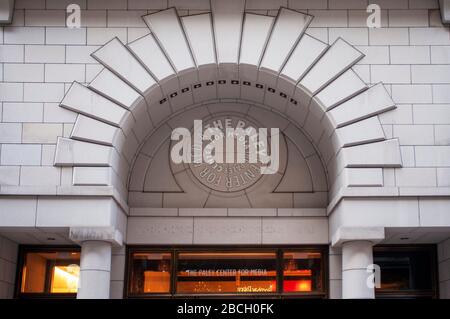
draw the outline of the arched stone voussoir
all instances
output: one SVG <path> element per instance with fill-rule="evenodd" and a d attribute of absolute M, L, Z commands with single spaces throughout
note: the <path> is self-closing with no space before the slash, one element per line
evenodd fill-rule
<path fill-rule="evenodd" d="M 338 38 L 317 62 L 305 76 L 298 82 L 309 91 L 313 95 L 318 93 L 339 76 L 355 64 L 364 57 L 364 54 L 358 50 L 341 38 Z"/>
<path fill-rule="evenodd" d="M 397 107 L 382 83 L 378 83 L 365 91 L 334 108 L 326 113 L 332 121 L 336 129 L 359 121 L 364 119 L 396 108 Z"/>
<path fill-rule="evenodd" d="M 135 122 L 129 111 L 77 82 L 73 82 L 71 86 L 61 102 L 60 106 L 67 109 L 115 126 L 125 128 L 129 121 Z M 128 126 L 134 126 L 132 124 Z"/>
<path fill-rule="evenodd" d="M 148 130 L 153 128 L 153 124 L 147 109 L 147 104 L 143 96 L 142 96 L 126 83 L 105 67 L 94 79 L 89 85 L 90 89 L 121 106 L 129 110 L 132 114 L 135 120 L 139 119 L 139 125 L 132 125 L 131 129 L 133 130 L 137 139 L 142 142 L 148 133 Z"/>
<path fill-rule="evenodd" d="M 118 176 L 129 176 L 129 168 L 137 157 L 137 150 L 142 149 L 147 156 L 153 156 L 152 147 L 161 127 L 170 130 L 167 120 L 197 104 L 221 100 L 263 105 L 268 111 L 280 114 L 291 122 L 284 130 L 294 127 L 303 131 L 315 149 L 319 149 L 322 161 L 334 177 L 345 167 L 399 167 L 401 163 L 399 147 L 395 140 L 386 140 L 376 115 L 394 109 L 395 104 L 381 83 L 369 88 L 350 68 L 363 57 L 362 53 L 340 38 L 330 46 L 308 35 L 307 28 L 313 17 L 282 7 L 277 17 L 264 17 L 244 12 L 244 1 L 211 1 L 211 14 L 180 18 L 174 8 L 147 15 L 143 18 L 153 33 L 126 45 L 114 38 L 91 55 L 106 68 L 93 81 L 88 88 L 75 82 L 60 105 L 81 115 L 72 135 L 73 146 L 68 139 L 59 139 L 56 165 L 93 166 L 110 166 L 119 171 Z M 361 150 L 374 154 L 374 158 L 355 159 Z M 78 151 L 97 147 L 101 151 L 85 155 Z M 89 131 L 85 128 L 96 124 L 98 129 Z M 120 133 L 109 126 L 120 129 L 125 137 Z M 116 155 L 107 157 L 106 153 Z"/>
<path fill-rule="evenodd" d="M 160 100 L 163 95 L 162 91 L 156 80 L 152 76 L 142 64 L 128 48 L 116 37 L 115 37 L 90 55 L 125 82 L 144 97 L 153 99 Z"/>
<path fill-rule="evenodd" d="M 97 144 L 83 141 L 79 141 L 67 138 L 58 138 L 54 164 L 57 166 L 79 166 L 102 167 L 112 166 L 112 153 L 114 152 L 114 148 L 110 146 Z"/>
<path fill-rule="evenodd" d="M 197 67 L 192 56 L 191 50 L 186 40 L 186 36 L 177 13 L 176 9 L 173 7 L 171 8 L 143 16 L 143 20 L 147 25 L 161 48 L 177 73 L 186 72 Z"/>
<path fill-rule="evenodd" d="M 139 61 L 159 83 L 161 86 L 164 94 L 168 94 L 179 89 L 179 84 L 177 79 L 177 75 L 164 53 L 160 48 L 153 34 L 150 33 L 132 42 L 127 44 L 128 49 L 132 52 Z"/>
<path fill-rule="evenodd" d="M 126 138 L 121 128 L 100 121 L 86 116 L 82 114 L 79 114 L 76 120 L 72 131 L 70 135 L 71 139 L 79 140 L 88 142 L 110 146 L 113 146 L 120 149 L 123 145 Z"/>
<path fill-rule="evenodd" d="M 299 42 L 313 18 L 312 16 L 282 7 L 280 8 L 269 38 L 263 57 L 261 61 L 260 68 L 263 72 L 272 73 L 278 75 L 282 70 L 287 61 L 290 57 L 293 51 L 298 45 Z"/>

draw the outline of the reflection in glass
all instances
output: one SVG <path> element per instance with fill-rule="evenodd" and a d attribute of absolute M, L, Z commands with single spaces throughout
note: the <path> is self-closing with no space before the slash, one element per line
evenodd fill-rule
<path fill-rule="evenodd" d="M 431 255 L 430 250 L 421 250 L 411 250 L 379 251 L 374 250 L 374 263 L 380 266 L 381 270 L 381 287 L 377 290 L 421 290 L 432 289 L 432 282 Z"/>
<path fill-rule="evenodd" d="M 321 253 L 317 252 L 283 252 L 283 292 L 303 292 L 322 291 L 321 257 Z"/>
<path fill-rule="evenodd" d="M 133 253 L 131 263 L 131 293 L 136 294 L 141 294 L 146 293 L 150 294 L 161 293 L 170 293 L 171 253 Z"/>
<path fill-rule="evenodd" d="M 79 251 L 66 251 L 50 252 L 32 252 L 26 253 L 22 271 L 21 290 L 22 293 L 48 293 L 52 294 L 59 293 L 76 293 L 78 288 L 80 256 Z"/>
<path fill-rule="evenodd" d="M 177 276 L 176 287 L 177 293 L 185 294 L 232 293 L 269 293 L 276 292 L 276 253 L 272 252 L 216 252 L 212 253 L 179 253 L 178 258 Z"/>

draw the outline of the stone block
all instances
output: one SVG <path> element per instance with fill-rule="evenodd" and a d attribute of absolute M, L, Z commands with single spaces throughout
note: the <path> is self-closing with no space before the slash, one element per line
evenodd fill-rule
<path fill-rule="evenodd" d="M 414 105 L 413 108 L 414 124 L 450 124 L 450 104 L 433 105 L 431 104 L 425 104 L 423 105 Z"/>
<path fill-rule="evenodd" d="M 426 64 L 430 63 L 430 51 L 428 46 L 390 46 L 389 50 L 390 50 L 390 60 L 392 64 Z"/>
<path fill-rule="evenodd" d="M 47 28 L 45 33 L 46 44 L 51 44 L 84 45 L 86 44 L 86 28 L 77 28 L 55 27 L 52 28 Z"/>
<path fill-rule="evenodd" d="M 375 83 L 382 82 L 387 84 L 392 83 L 398 84 L 407 83 L 411 83 L 411 71 L 409 65 L 373 65 L 370 67 L 371 73 L 371 83 Z"/>
<path fill-rule="evenodd" d="M 366 187 L 369 186 L 374 187 L 378 186 L 379 187 L 383 186 L 383 170 L 380 168 L 346 168 L 343 173 L 345 174 L 345 186 L 350 187 L 358 187 L 362 186 Z"/>
<path fill-rule="evenodd" d="M 45 36 L 45 28 L 41 27 L 5 27 L 3 33 L 3 40 L 5 44 L 44 44 Z"/>
<path fill-rule="evenodd" d="M 450 146 L 416 146 L 415 149 L 416 166 L 421 167 L 446 167 L 450 166 Z"/>
<path fill-rule="evenodd" d="M 114 10 L 127 9 L 127 0 L 89 0 L 87 8 L 90 10 L 97 9 L 110 9 Z"/>
<path fill-rule="evenodd" d="M 59 103 L 45 103 L 44 106 L 43 117 L 43 121 L 49 123 L 74 123 L 76 119 L 77 115 L 78 114 L 74 112 L 63 108 L 59 106 Z"/>
<path fill-rule="evenodd" d="M 450 35 L 449 37 L 450 32 L 448 28 L 438 27 L 421 28 L 410 28 L 410 45 L 450 45 Z"/>
<path fill-rule="evenodd" d="M 42 197 L 38 199 L 35 227 L 110 227 L 117 216 L 113 216 L 112 203 L 112 199 L 107 197 L 100 198 L 78 197 L 59 198 L 55 197 Z M 34 207 L 36 208 L 36 202 Z"/>
<path fill-rule="evenodd" d="M 20 167 L 18 166 L 0 166 L 0 185 L 16 186 L 19 185 Z"/>
<path fill-rule="evenodd" d="M 107 66 L 109 70 L 113 69 L 117 75 L 126 80 L 133 88 L 141 93 L 145 93 L 149 88 L 153 87 L 156 83 L 154 79 L 151 76 L 144 68 L 131 54 L 120 41 L 119 39 L 115 38 L 100 49 L 93 53 L 93 57 Z"/>
<path fill-rule="evenodd" d="M 20 143 L 22 134 L 22 124 L 18 123 L 0 123 L 0 143 Z"/>
<path fill-rule="evenodd" d="M 375 46 L 359 45 L 355 47 L 365 55 L 363 59 L 358 63 L 360 64 L 389 64 L 389 46 Z M 364 13 L 366 14 L 365 10 Z"/>
<path fill-rule="evenodd" d="M 413 122 L 413 116 L 412 105 L 404 104 L 400 104 L 402 105 L 397 104 L 397 107 L 393 110 L 378 115 L 381 124 L 412 124 Z"/>
<path fill-rule="evenodd" d="M 65 82 L 70 83 L 74 81 L 85 82 L 85 65 L 81 64 L 45 64 L 45 82 Z"/>
<path fill-rule="evenodd" d="M 91 57 L 91 53 L 98 49 L 98 46 L 78 46 L 75 45 L 71 46 L 67 46 L 66 49 L 67 53 L 66 54 L 66 63 L 98 63 Z"/>
<path fill-rule="evenodd" d="M 314 217 L 299 217 L 295 218 L 291 217 L 281 218 L 276 218 L 264 217 L 262 223 L 262 240 L 263 244 L 292 244 L 296 243 L 309 244 L 324 244 L 329 242 L 328 235 L 328 223 L 326 218 Z"/>
<path fill-rule="evenodd" d="M 103 45 L 112 39 L 116 37 L 126 44 L 127 40 L 127 32 L 126 28 L 99 28 L 87 28 L 87 39 L 86 41 L 87 45 Z"/>
<path fill-rule="evenodd" d="M 41 145 L 14 144 L 6 144 L 2 145 L 1 156 L 1 165 L 40 165 L 41 161 Z"/>
<path fill-rule="evenodd" d="M 20 185 L 29 186 L 55 186 L 60 184 L 60 176 L 61 170 L 57 167 L 43 167 L 25 166 L 21 167 L 20 176 L 21 176 L 20 181 Z"/>
<path fill-rule="evenodd" d="M 64 95 L 64 83 L 24 83 L 24 101 L 29 102 L 60 102 Z"/>
<path fill-rule="evenodd" d="M 251 216 L 276 216 L 278 211 L 274 208 L 260 208 L 256 209 L 248 208 L 250 209 L 242 208 L 229 208 L 228 211 L 228 215 L 231 216 L 244 216 L 248 217 Z"/>
<path fill-rule="evenodd" d="M 24 61 L 24 52 L 23 54 L 24 49 L 23 45 L 0 45 L 0 55 L 2 58 L 2 62 L 13 63 L 23 63 Z"/>
<path fill-rule="evenodd" d="M 370 28 L 369 31 L 369 45 L 409 45 L 409 37 L 408 28 Z"/>
<path fill-rule="evenodd" d="M 347 10 L 309 10 L 308 14 L 315 16 L 310 25 L 310 27 L 348 27 L 348 17 Z"/>
<path fill-rule="evenodd" d="M 73 83 L 69 91 L 61 102 L 61 106 L 86 115 L 90 117 L 104 121 L 115 126 L 119 126 L 128 112 L 123 108 L 114 103 L 93 91 L 78 83 Z"/>
<path fill-rule="evenodd" d="M 329 28 L 329 42 L 331 43 L 340 37 L 344 39 L 353 45 L 368 45 L 369 38 L 368 35 L 368 28 L 345 28 L 339 27 L 341 28 Z"/>
<path fill-rule="evenodd" d="M 216 216 L 227 216 L 227 209 L 225 208 L 202 208 L 198 209 L 194 208 L 180 208 L 179 211 L 179 215 L 182 216 L 203 216 L 207 217 Z"/>
<path fill-rule="evenodd" d="M 65 63 L 65 54 L 66 50 L 64 45 L 25 45 L 25 62 L 30 63 Z"/>
<path fill-rule="evenodd" d="M 365 84 L 352 69 L 345 72 L 321 91 L 317 94 L 316 98 L 324 108 L 324 110 L 329 110 L 335 107 L 339 104 L 351 98 L 365 90 L 367 86 Z"/>
<path fill-rule="evenodd" d="M 73 167 L 73 185 L 80 186 L 85 185 L 89 185 L 104 186 L 111 185 L 112 177 L 112 173 L 111 168 L 107 167 Z"/>
<path fill-rule="evenodd" d="M 56 143 L 58 137 L 63 136 L 63 128 L 62 124 L 32 123 L 23 123 L 23 131 L 22 142 L 31 144 L 35 143 L 46 144 L 52 144 Z"/>
<path fill-rule="evenodd" d="M 450 85 L 446 84 L 434 84 L 433 86 L 432 84 L 433 102 L 436 103 L 450 103 Z"/>
<path fill-rule="evenodd" d="M 435 144 L 438 145 L 450 145 L 450 125 L 436 125 L 435 127 L 434 125 L 434 130 Z"/>
<path fill-rule="evenodd" d="M 450 83 L 450 65 L 412 65 L 411 68 L 412 79 L 412 83 L 437 83 L 439 84 Z"/>
<path fill-rule="evenodd" d="M 193 244 L 261 244 L 261 219 L 256 217 L 194 217 L 194 237 Z"/>
<path fill-rule="evenodd" d="M 137 11 L 133 10 L 133 11 L 112 10 L 108 11 L 107 24 L 108 27 L 146 27 L 145 23 L 141 17 L 147 14 L 147 10 Z"/>
<path fill-rule="evenodd" d="M 82 140 L 84 141 L 113 146 L 113 144 L 123 148 L 125 137 L 122 132 L 121 129 L 103 122 L 85 116 L 80 114 L 78 117 L 73 130 L 71 134 L 71 138 Z"/>
<path fill-rule="evenodd" d="M 399 139 L 400 145 L 434 145 L 434 131 L 432 125 L 419 125 L 393 125 L 393 137 Z"/>
<path fill-rule="evenodd" d="M 369 118 L 346 126 L 336 129 L 335 133 L 339 139 L 341 147 L 346 147 L 361 144 L 378 141 L 384 140 L 385 136 L 377 116 L 374 116 Z"/>
<path fill-rule="evenodd" d="M 399 145 L 396 139 L 356 146 L 342 149 L 343 154 L 346 167 L 398 167 L 402 165 Z"/>
<path fill-rule="evenodd" d="M 344 72 L 354 64 L 363 58 L 363 54 L 350 45 L 342 39 L 338 39 L 333 44 L 325 53 L 321 58 L 299 83 L 312 93 L 316 93 L 322 89 L 328 84 Z"/>
<path fill-rule="evenodd" d="M 159 10 L 167 8 L 167 1 L 165 0 L 129 0 L 128 3 L 128 8 L 131 9 L 159 9 Z"/>
<path fill-rule="evenodd" d="M 408 9 L 410 10 L 389 10 L 389 27 L 428 27 L 429 23 L 428 16 L 428 10 L 414 10 Z"/>
<path fill-rule="evenodd" d="M 396 169 L 395 175 L 396 177 L 396 185 L 400 187 L 428 187 L 437 186 L 436 168 L 402 168 L 400 169 Z"/>
<path fill-rule="evenodd" d="M 36 197 L 0 197 L 0 227 L 35 227 L 36 213 Z"/>
<path fill-rule="evenodd" d="M 25 26 L 42 27 L 58 27 L 58 26 L 62 27 L 66 25 L 66 15 L 64 10 L 30 10 L 25 12 Z"/>
<path fill-rule="evenodd" d="M 128 217 L 127 234 L 127 244 L 187 244 L 191 245 L 193 242 L 194 223 L 192 217 Z"/>
<path fill-rule="evenodd" d="M 109 164 L 112 151 L 112 147 L 72 140 L 64 138 L 59 138 L 58 141 L 55 159 L 55 165 L 66 166 L 75 166 L 78 164 L 82 166 L 88 165 L 99 166 L 108 166 Z"/>
<path fill-rule="evenodd" d="M 448 212 L 450 208 L 450 201 L 444 198 L 440 199 L 432 198 L 422 198 L 419 200 L 420 226 L 425 227 L 450 227 L 450 216 Z"/>
<path fill-rule="evenodd" d="M 395 108 L 395 104 L 382 84 L 378 84 L 374 86 L 345 102 L 328 112 L 332 119 L 336 127 L 341 127 L 375 115 Z"/>
<path fill-rule="evenodd" d="M 4 102 L 14 102 L 23 101 L 23 84 L 21 83 L 0 83 L 0 99 Z"/>
<path fill-rule="evenodd" d="M 432 91 L 430 85 L 423 85 L 415 84 L 411 85 L 407 84 L 401 85 L 392 85 L 392 96 L 393 100 L 397 103 L 432 103 Z"/>
<path fill-rule="evenodd" d="M 431 46 L 431 63 L 436 64 L 449 64 L 450 62 L 450 46 Z"/>

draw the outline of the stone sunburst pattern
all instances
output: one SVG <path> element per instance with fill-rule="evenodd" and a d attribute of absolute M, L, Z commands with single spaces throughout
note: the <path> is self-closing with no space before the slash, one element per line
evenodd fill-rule
<path fill-rule="evenodd" d="M 130 176 L 140 150 L 149 140 L 160 141 L 169 128 L 168 121 L 199 105 L 220 101 L 241 102 L 268 110 L 289 121 L 291 127 L 303 132 L 320 155 L 321 163 L 326 168 L 329 190 L 340 188 L 339 176 L 347 169 L 368 169 L 401 166 L 400 148 L 397 139 L 386 139 L 377 115 L 394 109 L 395 105 L 382 83 L 368 87 L 351 68 L 364 55 L 341 38 L 329 45 L 318 40 L 308 34 L 308 28 L 313 16 L 281 7 L 276 17 L 265 16 L 244 12 L 244 0 L 211 0 L 211 13 L 182 17 L 172 8 L 142 17 L 150 30 L 149 34 L 126 45 L 114 38 L 91 55 L 105 67 L 87 87 L 74 82 L 60 105 L 79 114 L 70 138 L 59 138 L 55 160 L 55 166 L 74 166 L 74 185 L 96 185 L 95 176 L 89 177 L 88 168 L 103 167 L 111 173 L 111 183 L 125 199 Z M 78 184 L 76 176 L 83 176 L 83 182 Z M 291 130 L 286 128 L 283 133 L 289 137 Z"/>

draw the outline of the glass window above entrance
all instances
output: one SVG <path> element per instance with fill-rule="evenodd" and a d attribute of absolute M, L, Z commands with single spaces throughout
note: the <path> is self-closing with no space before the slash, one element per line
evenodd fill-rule
<path fill-rule="evenodd" d="M 170 283 L 172 256 L 171 252 L 165 253 L 137 252 L 132 254 L 131 269 L 131 279 L 130 292 L 134 294 L 157 293 L 170 293 Z"/>
<path fill-rule="evenodd" d="M 317 297 L 322 298 L 327 296 L 327 290 L 325 277 L 327 264 L 326 249 L 322 247 L 272 248 L 242 248 L 228 249 L 223 247 L 213 248 L 188 248 L 160 249 L 136 247 L 129 247 L 128 253 L 127 296 L 131 298 L 165 296 L 169 297 L 184 296 L 210 296 L 229 295 L 280 296 Z"/>
<path fill-rule="evenodd" d="M 182 294 L 197 293 L 268 293 L 277 291 L 277 261 L 275 252 L 215 252 L 211 253 L 179 253 L 177 267 L 177 292 Z"/>

